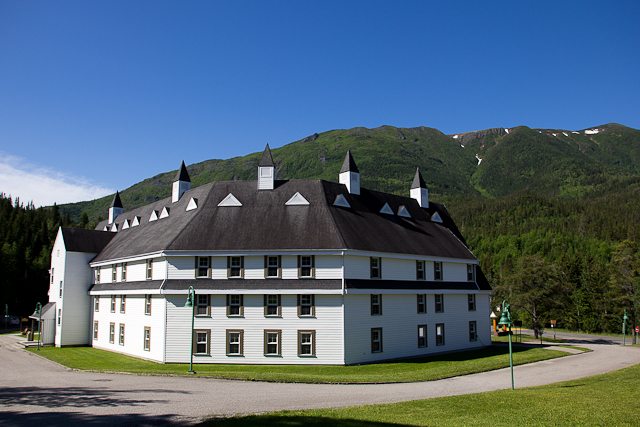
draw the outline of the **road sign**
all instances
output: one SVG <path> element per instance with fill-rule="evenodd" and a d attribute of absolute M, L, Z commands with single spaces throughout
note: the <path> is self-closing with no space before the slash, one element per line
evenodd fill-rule
<path fill-rule="evenodd" d="M 635 330 L 636 333 L 639 333 L 640 331 L 640 327 L 636 327 Z"/>

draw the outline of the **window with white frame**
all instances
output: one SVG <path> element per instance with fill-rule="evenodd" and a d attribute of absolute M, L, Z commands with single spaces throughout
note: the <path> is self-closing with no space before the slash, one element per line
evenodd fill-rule
<path fill-rule="evenodd" d="M 120 324 L 119 327 L 119 345 L 124 345 L 125 333 L 125 326 L 124 324 Z"/>
<path fill-rule="evenodd" d="M 426 276 L 425 275 L 425 262 L 417 259 L 416 264 L 416 280 L 425 280 Z"/>
<path fill-rule="evenodd" d="M 146 279 L 152 279 L 153 265 L 153 261 L 152 259 L 148 259 L 147 261 L 146 259 Z"/>
<path fill-rule="evenodd" d="M 264 354 L 270 356 L 281 356 L 281 330 L 265 330 L 264 334 L 265 338 Z"/>
<path fill-rule="evenodd" d="M 115 338 L 115 325 L 114 323 L 110 323 L 109 330 L 109 343 L 112 343 L 113 345 Z"/>
<path fill-rule="evenodd" d="M 117 266 L 115 263 L 112 267 L 112 282 L 116 282 L 117 278 Z"/>
<path fill-rule="evenodd" d="M 197 257 L 197 277 L 200 278 L 206 278 L 210 277 L 210 257 L 206 256 L 202 257 Z"/>
<path fill-rule="evenodd" d="M 93 330 L 93 340 L 98 340 L 98 321 L 94 321 Z"/>
<path fill-rule="evenodd" d="M 315 356 L 315 331 L 311 330 L 307 331 L 298 331 L 298 356 Z"/>
<path fill-rule="evenodd" d="M 443 280 L 443 263 L 441 262 L 434 262 L 434 280 Z"/>
<path fill-rule="evenodd" d="M 62 298 L 63 290 L 63 281 L 60 281 L 59 288 L 59 297 Z"/>
<path fill-rule="evenodd" d="M 97 267 L 95 270 L 95 281 L 96 283 L 100 283 L 101 277 L 101 267 Z"/>
<path fill-rule="evenodd" d="M 436 324 L 436 344 L 437 346 L 444 345 L 445 343 L 445 339 L 444 324 L 440 323 L 442 324 Z"/>
<path fill-rule="evenodd" d="M 444 301 L 443 294 L 436 294 L 435 297 L 435 311 L 436 313 L 440 313 L 444 312 Z"/>
<path fill-rule="evenodd" d="M 227 340 L 227 356 L 243 356 L 243 330 L 226 330 Z"/>
<path fill-rule="evenodd" d="M 50 284 L 53 284 L 54 282 L 54 268 L 51 268 Z"/>
<path fill-rule="evenodd" d="M 372 328 L 371 331 L 371 352 L 374 353 L 382 352 L 382 328 Z"/>
<path fill-rule="evenodd" d="M 125 313 L 126 301 L 126 295 L 122 295 L 120 301 L 120 313 Z"/>
<path fill-rule="evenodd" d="M 227 259 L 228 278 L 244 278 L 244 257 L 240 256 L 228 256 Z"/>
<path fill-rule="evenodd" d="M 210 347 L 210 330 L 194 330 L 194 334 L 195 336 L 193 352 L 196 355 L 208 355 Z"/>
<path fill-rule="evenodd" d="M 471 264 L 467 264 L 467 280 L 470 281 L 475 281 L 475 265 Z"/>
<path fill-rule="evenodd" d="M 427 312 L 426 307 L 426 295 L 424 294 L 418 294 L 417 297 L 417 313 L 419 314 L 423 314 Z"/>
<path fill-rule="evenodd" d="M 111 295 L 111 307 L 110 311 L 113 313 L 115 313 L 116 309 L 116 297 L 115 295 Z"/>
<path fill-rule="evenodd" d="M 468 311 L 476 311 L 476 301 L 475 294 L 468 294 Z"/>
<path fill-rule="evenodd" d="M 418 325 L 418 347 L 421 348 L 426 347 L 428 346 L 427 341 L 427 325 Z"/>
<path fill-rule="evenodd" d="M 377 257 L 371 257 L 370 260 L 370 277 L 373 279 L 380 279 L 381 277 L 381 258 Z"/>
<path fill-rule="evenodd" d="M 121 281 L 124 282 L 127 280 L 127 263 L 122 263 L 121 276 Z"/>
<path fill-rule="evenodd" d="M 476 321 L 470 321 L 469 324 L 469 341 L 472 342 L 478 341 L 477 340 L 477 334 L 476 325 Z"/>
<path fill-rule="evenodd" d="M 144 351 L 150 351 L 150 338 L 151 336 L 150 331 L 150 327 L 144 327 L 144 342 L 143 347 Z"/>
<path fill-rule="evenodd" d="M 94 296 L 94 311 L 97 312 L 99 311 L 99 296 Z"/>
<path fill-rule="evenodd" d="M 281 316 L 281 295 L 264 295 L 264 304 L 265 316 Z"/>
<path fill-rule="evenodd" d="M 302 294 L 298 296 L 298 316 L 303 317 L 307 317 L 315 315 L 314 295 Z"/>
<path fill-rule="evenodd" d="M 371 304 L 371 315 L 382 315 L 382 295 L 380 294 L 373 294 L 370 296 Z"/>
<path fill-rule="evenodd" d="M 145 315 L 151 315 L 151 295 L 145 295 Z"/>
<path fill-rule="evenodd" d="M 198 316 L 209 316 L 210 314 L 210 295 L 204 295 L 198 294 L 196 300 L 197 300 L 196 311 L 195 315 Z"/>
<path fill-rule="evenodd" d="M 57 320 L 58 325 L 61 325 L 61 309 L 58 309 L 58 322 Z"/>
<path fill-rule="evenodd" d="M 310 255 L 311 256 L 298 256 L 298 278 L 314 278 L 314 256 Z"/>
<path fill-rule="evenodd" d="M 265 278 L 277 278 L 281 277 L 281 268 L 280 264 L 281 258 L 280 256 L 265 256 Z"/>
<path fill-rule="evenodd" d="M 244 316 L 243 305 L 243 295 L 231 294 L 227 294 L 227 316 Z"/>

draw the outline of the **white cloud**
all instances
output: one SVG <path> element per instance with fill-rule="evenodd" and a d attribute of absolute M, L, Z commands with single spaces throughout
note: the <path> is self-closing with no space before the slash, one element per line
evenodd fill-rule
<path fill-rule="evenodd" d="M 53 205 L 55 203 L 60 204 L 91 200 L 115 193 L 115 190 L 92 184 L 84 178 L 74 177 L 61 172 L 31 164 L 25 159 L 0 152 L 0 191 L 14 199 L 18 197 L 21 203 L 26 204 L 32 201 L 36 207 Z"/>

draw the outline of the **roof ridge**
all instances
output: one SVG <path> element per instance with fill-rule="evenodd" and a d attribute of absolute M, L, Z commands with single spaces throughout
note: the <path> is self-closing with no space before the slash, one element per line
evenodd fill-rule
<path fill-rule="evenodd" d="M 343 250 L 347 249 L 346 241 L 344 239 L 341 231 L 333 214 L 332 210 L 327 202 L 327 198 L 326 193 L 325 184 L 330 182 L 320 179 L 320 184 L 324 195 L 325 201 L 323 205 L 323 209 L 325 209 L 328 213 L 335 230 L 337 234 Z"/>

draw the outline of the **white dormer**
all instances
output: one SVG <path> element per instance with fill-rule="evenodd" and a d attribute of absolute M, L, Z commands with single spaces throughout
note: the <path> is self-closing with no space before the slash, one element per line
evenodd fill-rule
<path fill-rule="evenodd" d="M 401 217 L 410 218 L 411 218 L 411 216 L 408 211 L 404 205 L 401 205 L 398 210 L 398 211 L 397 215 Z"/>
<path fill-rule="evenodd" d="M 123 230 L 126 229 L 130 228 L 130 223 L 128 219 L 124 221 L 122 227 Z"/>
<path fill-rule="evenodd" d="M 439 223 L 443 223 L 443 221 L 441 217 L 437 211 L 431 216 L 431 221 Z"/>
<path fill-rule="evenodd" d="M 170 213 L 170 208 L 166 207 L 164 207 L 159 217 L 160 219 L 168 217 Z"/>
<path fill-rule="evenodd" d="M 116 223 L 113 223 L 111 226 L 110 231 L 112 232 L 116 232 L 118 231 L 118 227 Z"/>
<path fill-rule="evenodd" d="M 190 211 L 198 208 L 198 199 L 196 198 L 191 198 L 186 208 L 186 211 Z"/>
<path fill-rule="evenodd" d="M 132 221 L 131 227 L 139 226 L 141 217 L 139 216 L 135 216 Z"/>
<path fill-rule="evenodd" d="M 275 181 L 275 166 L 273 162 L 270 150 L 268 143 L 267 145 L 258 166 L 258 190 L 273 190 Z"/>
<path fill-rule="evenodd" d="M 346 208 L 351 208 L 350 204 L 349 204 L 344 195 L 340 194 L 336 197 L 336 198 L 333 204 L 333 206 L 345 207 Z"/>
<path fill-rule="evenodd" d="M 424 181 L 418 169 L 417 169 L 410 191 L 410 197 L 416 200 L 421 207 L 425 208 L 429 208 L 428 194 L 428 190 Z"/>
<path fill-rule="evenodd" d="M 229 193 L 218 205 L 219 207 L 232 206 L 242 206 L 242 203 L 231 193 Z"/>
<path fill-rule="evenodd" d="M 149 221 L 150 222 L 158 220 L 158 212 L 157 210 L 153 210 L 151 213 Z"/>
<path fill-rule="evenodd" d="M 294 205 L 308 205 L 310 204 L 307 199 L 302 196 L 299 192 L 297 192 L 284 204 L 289 206 Z"/>
<path fill-rule="evenodd" d="M 178 202 L 183 193 L 191 189 L 191 185 L 190 178 L 187 171 L 186 167 L 183 160 L 180 168 L 177 173 L 173 183 L 172 192 L 172 203 Z"/>
<path fill-rule="evenodd" d="M 394 213 L 393 211 L 388 204 L 386 202 L 379 212 L 385 214 L 394 215 Z"/>
<path fill-rule="evenodd" d="M 340 184 L 345 184 L 350 194 L 360 195 L 360 176 L 359 171 L 351 155 L 350 151 L 347 151 L 347 153 L 339 174 L 339 180 Z"/>

